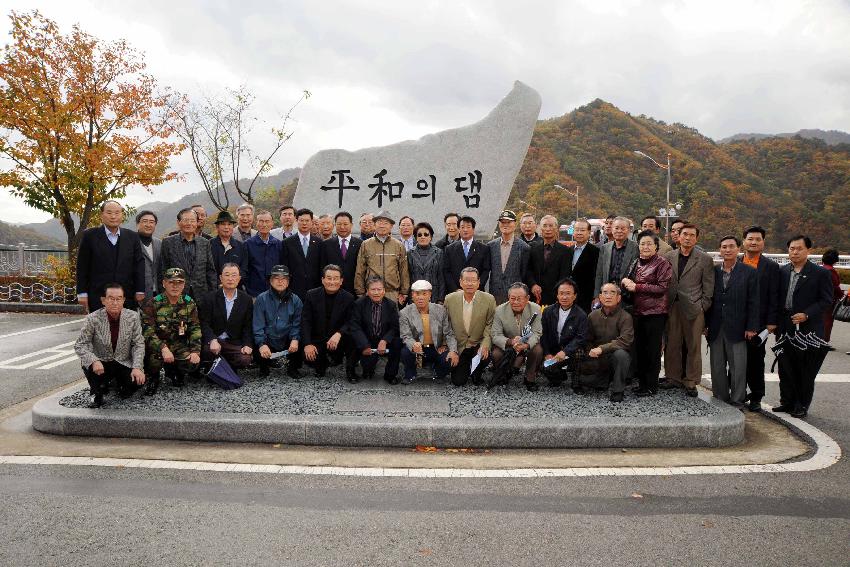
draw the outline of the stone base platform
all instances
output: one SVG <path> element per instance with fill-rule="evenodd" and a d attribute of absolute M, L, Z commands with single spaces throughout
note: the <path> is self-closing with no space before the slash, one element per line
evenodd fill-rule
<path fill-rule="evenodd" d="M 533 394 L 514 384 L 488 391 L 483 387 L 452 388 L 451 384 L 425 379 L 408 386 L 391 386 L 380 380 L 352 385 L 335 377 L 318 378 L 310 377 L 295 381 L 279 375 L 264 379 L 246 375 L 246 386 L 226 392 L 202 381 L 179 389 L 164 385 L 155 397 L 146 398 L 138 394 L 125 401 L 108 394 L 105 406 L 96 410 L 82 407 L 89 391 L 86 386 L 75 386 L 38 401 L 32 409 L 32 424 L 37 431 L 58 435 L 205 441 L 269 443 L 291 445 L 360 447 L 525 448 L 633 448 L 724 447 L 736 445 L 744 440 L 744 414 L 702 393 L 699 398 L 688 398 L 680 391 L 662 391 L 657 397 L 638 399 L 628 393 L 623 403 L 612 404 L 604 391 L 581 396 L 572 394 L 569 388 L 543 388 Z"/>

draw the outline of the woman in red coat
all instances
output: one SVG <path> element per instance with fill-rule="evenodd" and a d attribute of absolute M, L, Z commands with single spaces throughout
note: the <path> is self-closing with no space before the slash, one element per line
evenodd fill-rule
<path fill-rule="evenodd" d="M 831 333 L 833 325 L 833 310 L 836 303 L 843 299 L 844 294 L 840 286 L 840 279 L 839 275 L 833 266 L 838 261 L 839 257 L 838 252 L 834 249 L 829 249 L 822 255 L 822 263 L 823 267 L 829 270 L 834 292 L 834 300 L 832 306 L 824 313 L 824 322 L 825 340 L 830 342 Z"/>

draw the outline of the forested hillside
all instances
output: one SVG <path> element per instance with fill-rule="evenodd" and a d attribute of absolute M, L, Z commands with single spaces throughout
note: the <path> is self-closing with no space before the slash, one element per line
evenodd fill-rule
<path fill-rule="evenodd" d="M 575 199 L 552 185 L 559 184 L 571 190 L 580 185 L 580 215 L 599 217 L 615 212 L 635 218 L 654 212 L 665 202 L 666 172 L 633 152 L 638 149 L 666 164 L 666 153 L 671 152 L 673 177 L 671 201 L 683 203 L 682 215 L 703 228 L 702 241 L 713 250 L 716 238 L 728 233 L 738 233 L 745 225 L 758 223 L 769 229 L 769 246 L 778 251 L 790 233 L 799 231 L 811 233 L 817 247 L 836 246 L 843 251 L 850 249 L 850 232 L 846 227 L 850 205 L 850 144 L 827 145 L 824 141 L 800 138 L 769 138 L 719 144 L 683 124 L 668 124 L 643 116 L 633 116 L 604 101 L 598 99 L 563 116 L 538 122 L 525 163 L 517 178 L 508 204 L 519 210 L 528 209 L 519 200 L 524 200 L 541 211 L 557 212 L 561 221 L 574 217 Z"/>

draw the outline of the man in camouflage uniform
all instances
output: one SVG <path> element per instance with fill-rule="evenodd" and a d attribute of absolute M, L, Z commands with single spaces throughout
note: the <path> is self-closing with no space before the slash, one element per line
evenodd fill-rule
<path fill-rule="evenodd" d="M 146 396 L 155 394 L 159 385 L 160 370 L 164 367 L 167 375 L 171 377 L 173 384 L 178 387 L 183 386 L 185 374 L 197 372 L 200 360 L 202 332 L 199 321 L 196 303 L 184 293 L 186 274 L 182 268 L 169 268 L 164 272 L 163 285 L 165 292 L 145 301 L 142 307 L 143 334 L 145 339 L 146 349 L 145 371 L 148 381 Z"/>

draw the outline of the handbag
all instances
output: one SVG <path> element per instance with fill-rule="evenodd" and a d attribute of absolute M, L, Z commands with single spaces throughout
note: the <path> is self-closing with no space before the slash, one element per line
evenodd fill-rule
<path fill-rule="evenodd" d="M 850 322 L 850 296 L 846 296 L 836 304 L 833 311 L 833 319 L 839 321 L 846 322 Z"/>

